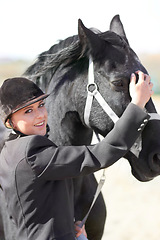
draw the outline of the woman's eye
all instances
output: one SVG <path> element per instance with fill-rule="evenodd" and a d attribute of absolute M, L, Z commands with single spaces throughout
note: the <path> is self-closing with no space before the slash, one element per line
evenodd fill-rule
<path fill-rule="evenodd" d="M 46 104 L 44 102 L 40 104 L 39 107 L 42 107 Z"/>
<path fill-rule="evenodd" d="M 29 109 L 25 111 L 26 114 L 32 112 L 32 109 Z"/>

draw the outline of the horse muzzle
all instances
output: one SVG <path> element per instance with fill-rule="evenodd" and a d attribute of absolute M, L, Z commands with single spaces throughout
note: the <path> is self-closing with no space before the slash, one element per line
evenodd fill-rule
<path fill-rule="evenodd" d="M 127 158 L 131 166 L 133 176 L 138 180 L 144 182 L 149 181 L 156 177 L 156 176 L 160 175 L 160 146 L 157 146 L 156 149 L 154 144 L 150 146 L 144 147 L 144 145 L 140 152 L 139 149 L 139 147 L 140 143 L 135 143 L 133 147 L 131 149 L 125 156 L 126 160 Z M 144 144 L 142 143 L 141 143 L 142 145 Z"/>

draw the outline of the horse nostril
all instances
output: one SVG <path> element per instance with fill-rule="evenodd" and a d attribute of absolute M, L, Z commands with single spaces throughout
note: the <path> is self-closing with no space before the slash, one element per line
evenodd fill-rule
<path fill-rule="evenodd" d="M 160 166 L 160 154 L 155 154 L 153 157 L 153 163 L 159 166 Z"/>

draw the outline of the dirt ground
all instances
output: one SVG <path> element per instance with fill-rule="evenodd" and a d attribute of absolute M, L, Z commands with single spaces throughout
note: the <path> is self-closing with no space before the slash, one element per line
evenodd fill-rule
<path fill-rule="evenodd" d="M 149 182 L 140 182 L 133 177 L 131 173 L 129 164 L 126 160 L 122 158 L 116 163 L 112 166 L 106 170 L 106 180 L 102 190 L 105 200 L 108 214 L 106 222 L 103 240 L 160 240 L 160 177 L 158 177 L 153 180 Z M 153 99 L 158 112 L 160 113 L 160 97 L 154 97 Z M 99 180 L 103 172 L 98 172 L 96 175 L 97 179 Z"/>

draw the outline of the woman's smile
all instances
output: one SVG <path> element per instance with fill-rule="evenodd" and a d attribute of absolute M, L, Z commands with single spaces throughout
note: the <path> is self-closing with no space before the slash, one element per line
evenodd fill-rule
<path fill-rule="evenodd" d="M 39 127 L 43 127 L 45 125 L 45 121 L 41 121 L 43 122 L 40 122 L 34 125 L 34 126 Z"/>

